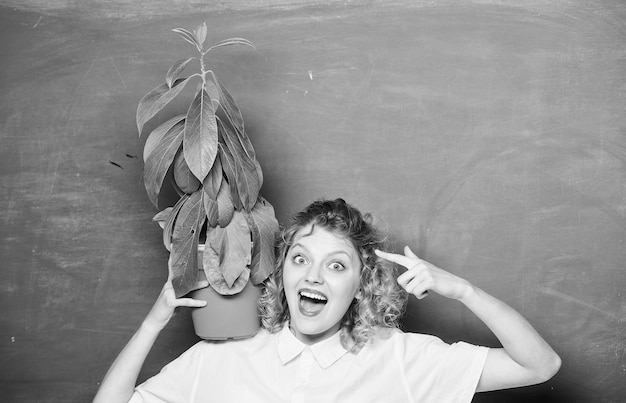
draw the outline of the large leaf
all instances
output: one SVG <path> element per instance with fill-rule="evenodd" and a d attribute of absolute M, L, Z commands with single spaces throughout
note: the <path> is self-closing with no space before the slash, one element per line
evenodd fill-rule
<path fill-rule="evenodd" d="M 241 292 L 249 281 L 250 273 L 250 269 L 246 267 L 231 286 L 225 280 L 218 268 L 213 268 L 205 271 L 205 274 L 210 285 L 216 292 L 222 295 L 233 295 Z"/>
<path fill-rule="evenodd" d="M 218 226 L 219 214 L 219 208 L 217 200 L 213 200 L 205 195 L 204 199 L 203 197 L 205 210 L 207 217 L 208 227 L 211 228 Z"/>
<path fill-rule="evenodd" d="M 175 81 L 181 77 L 182 73 L 187 66 L 195 58 L 189 58 L 185 59 L 182 59 L 175 62 L 169 69 L 166 75 L 166 84 L 171 88 Z"/>
<path fill-rule="evenodd" d="M 206 217 L 202 198 L 203 192 L 200 190 L 191 195 L 183 204 L 176 218 L 172 235 L 172 244 L 170 274 L 176 297 L 180 297 L 186 294 L 194 288 L 197 280 L 197 276 L 198 264 L 197 260 L 199 236 Z"/>
<path fill-rule="evenodd" d="M 246 211 L 250 211 L 255 205 L 261 186 L 259 179 L 260 177 L 257 171 L 257 164 L 247 154 L 237 139 L 237 135 L 234 130 L 227 125 L 222 124 L 218 120 L 221 136 L 232 157 L 232 167 L 229 166 L 228 171 L 224 168 L 230 184 L 235 183 L 239 197 L 243 206 Z"/>
<path fill-rule="evenodd" d="M 223 179 L 223 175 L 222 168 L 219 156 L 215 160 L 214 164 L 203 183 L 203 189 L 205 193 L 204 201 L 209 227 L 214 227 L 218 225 L 219 215 L 218 198 L 219 192 Z M 231 207 L 233 203 L 229 201 Z"/>
<path fill-rule="evenodd" d="M 197 93 L 188 110 L 185 122 L 183 148 L 186 161 L 192 173 L 202 182 L 206 177 L 214 162 L 218 152 L 217 147 L 218 142 L 217 125 L 216 119 L 209 96 L 205 90 L 202 90 Z"/>
<path fill-rule="evenodd" d="M 234 99 L 227 90 L 225 86 L 213 75 L 212 76 L 216 84 L 216 88 L 219 93 L 219 103 L 228 121 L 237 134 L 238 139 L 249 158 L 254 159 L 256 158 L 255 152 L 251 142 L 245 132 L 244 121 L 241 112 Z"/>
<path fill-rule="evenodd" d="M 180 190 L 186 194 L 191 194 L 199 189 L 201 185 L 201 183 L 192 173 L 189 168 L 182 152 L 182 150 L 179 150 L 175 157 L 174 161 L 173 170 L 173 174 L 175 183 Z"/>
<path fill-rule="evenodd" d="M 231 194 L 230 187 L 227 181 L 223 177 L 220 187 L 217 198 L 218 208 L 218 223 L 220 227 L 226 227 L 231 221 L 235 211 L 235 207 L 231 198 Z"/>
<path fill-rule="evenodd" d="M 167 83 L 163 84 L 146 94 L 139 102 L 136 114 L 136 121 L 139 134 L 141 137 L 142 130 L 145 123 L 153 117 L 180 93 L 188 81 L 190 77 L 187 78 L 175 80 L 171 87 Z"/>
<path fill-rule="evenodd" d="M 264 179 L 262 170 L 259 162 L 255 159 L 254 162 L 256 168 L 256 172 L 258 176 L 259 186 L 260 187 L 262 186 Z"/>
<path fill-rule="evenodd" d="M 237 179 L 237 168 L 234 157 L 226 145 L 220 143 L 219 151 L 220 159 L 222 163 L 224 174 L 228 182 L 233 182 L 233 186 L 229 186 L 230 196 L 231 194 L 231 200 L 236 210 L 241 210 L 243 207 L 239 195 L 237 186 L 234 184 Z"/>
<path fill-rule="evenodd" d="M 178 213 L 189 197 L 189 195 L 185 195 L 180 198 L 176 204 L 171 208 L 166 209 L 165 211 L 169 210 L 169 213 L 163 227 L 163 243 L 166 249 L 171 252 L 172 248 L 172 234 L 174 226 Z"/>
<path fill-rule="evenodd" d="M 214 74 L 211 75 L 218 91 L 219 102 L 229 121 L 237 131 L 243 133 L 245 132 L 244 123 L 243 117 L 239 108 L 234 99 L 223 84 L 220 82 Z"/>
<path fill-rule="evenodd" d="M 223 174 L 223 170 L 220 159 L 218 155 L 215 160 L 213 166 L 203 182 L 203 185 L 205 193 L 209 198 L 213 200 L 217 200 L 217 196 L 222 182 Z"/>
<path fill-rule="evenodd" d="M 250 230 L 245 216 L 241 212 L 236 212 L 229 225 L 224 228 L 218 227 L 210 230 L 207 237 L 211 251 L 219 256 L 219 271 L 226 282 L 229 288 L 233 286 L 235 282 L 250 263 L 251 259 L 251 243 Z M 216 268 L 210 265 L 204 268 L 208 278 L 210 270 Z M 203 259 L 203 264 L 207 261 Z M 216 260 L 212 260 L 213 265 Z"/>
<path fill-rule="evenodd" d="M 216 112 L 220 104 L 220 92 L 216 83 L 209 78 L 207 78 L 206 82 L 202 83 L 203 87 L 209 96 L 214 113 Z"/>
<path fill-rule="evenodd" d="M 154 150 L 158 146 L 162 139 L 169 130 L 175 125 L 184 119 L 186 115 L 179 115 L 168 120 L 160 125 L 151 132 L 147 138 L 144 148 L 143 159 L 145 164 L 148 157 Z"/>
<path fill-rule="evenodd" d="M 144 184 L 149 198 L 154 205 L 158 207 L 157 200 L 165 177 L 183 140 L 184 121 L 180 121 L 169 129 L 160 142 L 147 158 L 144 167 Z"/>
<path fill-rule="evenodd" d="M 252 258 L 250 266 L 251 272 L 251 281 L 256 285 L 261 283 L 274 271 L 275 259 L 274 251 L 275 239 L 279 229 L 279 225 L 273 208 L 271 204 L 263 198 L 259 198 L 256 204 L 250 213 L 246 214 L 251 231 L 253 245 Z"/>

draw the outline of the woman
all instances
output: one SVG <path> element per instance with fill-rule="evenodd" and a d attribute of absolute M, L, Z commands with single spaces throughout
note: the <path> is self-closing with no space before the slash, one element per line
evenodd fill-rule
<path fill-rule="evenodd" d="M 260 302 L 263 329 L 251 339 L 223 342 L 201 341 L 167 366 L 160 373 L 135 389 L 135 383 L 142 365 L 159 332 L 167 324 L 177 306 L 200 307 L 204 302 L 186 298 L 176 299 L 168 280 L 150 313 L 109 370 L 96 397 L 95 402 L 205 402 L 470 402 L 475 392 L 531 385 L 549 380 L 560 368 L 560 358 L 525 319 L 512 308 L 466 281 L 419 258 L 406 246 L 403 255 L 384 252 L 384 245 L 369 217 L 341 200 L 314 202 L 295 217 L 292 225 L 284 231 L 278 246 L 277 269 L 267 282 Z M 461 302 L 490 328 L 502 344 L 502 348 L 488 348 L 460 342 L 450 345 L 433 336 L 400 332 L 397 327 L 408 293 L 422 299 L 431 291 Z M 407 269 L 397 279 L 390 261 Z"/>

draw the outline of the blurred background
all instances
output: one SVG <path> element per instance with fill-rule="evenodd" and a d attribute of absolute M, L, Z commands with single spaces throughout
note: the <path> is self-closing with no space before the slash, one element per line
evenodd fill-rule
<path fill-rule="evenodd" d="M 145 93 L 161 84 L 172 62 L 196 54 L 193 48 L 169 30 L 179 27 L 192 29 L 206 20 L 208 44 L 234 36 L 250 39 L 257 48 L 229 47 L 216 50 L 208 63 L 238 102 L 265 176 L 262 195 L 272 203 L 281 224 L 314 199 L 339 197 L 376 216 L 396 252 L 408 243 L 424 258 L 462 276 L 521 311 L 564 359 L 560 373 L 544 385 L 476 395 L 474 402 L 623 402 L 626 397 L 626 302 L 626 4 L 618 0 L 591 2 L 551 1 L 342 1 L 248 0 L 212 2 L 115 0 L 97 1 L 0 1 L 0 397 L 7 402 L 84 402 L 92 399 L 107 368 L 146 315 L 167 277 L 167 252 L 162 245 L 160 228 L 150 220 L 157 212 L 144 191 L 142 149 L 151 121 L 139 138 L 134 120 L 137 103 Z M 482 324 L 459 304 L 433 295 L 421 301 L 411 300 L 404 322 L 405 330 L 435 334 L 449 342 L 461 340 L 497 347 L 498 342 Z M 158 340 L 139 378 L 144 381 L 196 341 L 188 311 L 181 310 Z M 189 102 L 184 92 L 174 110 Z"/>

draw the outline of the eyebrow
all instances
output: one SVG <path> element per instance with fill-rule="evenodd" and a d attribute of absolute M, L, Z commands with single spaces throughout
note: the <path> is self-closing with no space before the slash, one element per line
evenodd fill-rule
<path fill-rule="evenodd" d="M 344 255 L 352 261 L 353 255 L 346 251 L 342 250 L 337 250 L 330 253 L 329 252 L 329 256 L 340 255 Z M 308 248 L 302 244 L 298 242 L 297 242 L 291 246 L 290 250 L 299 247 L 305 250 L 306 252 L 310 252 Z"/>

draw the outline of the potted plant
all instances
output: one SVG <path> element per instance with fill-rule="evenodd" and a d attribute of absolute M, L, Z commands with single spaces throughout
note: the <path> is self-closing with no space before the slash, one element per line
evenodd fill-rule
<path fill-rule="evenodd" d="M 153 218 L 163 227 L 163 243 L 170 252 L 170 275 L 177 298 L 194 291 L 194 298 L 208 299 L 207 307 L 191 311 L 196 332 L 202 338 L 215 339 L 247 337 L 255 333 L 259 326 L 257 302 L 260 291 L 259 285 L 270 275 L 274 267 L 274 242 L 278 226 L 272 205 L 258 194 L 264 178 L 250 140 L 245 131 L 242 115 L 233 98 L 206 63 L 206 56 L 210 51 L 230 45 L 245 45 L 255 48 L 247 39 L 231 37 L 205 49 L 207 26 L 203 23 L 192 31 L 180 27 L 172 30 L 196 48 L 198 56 L 176 61 L 167 72 L 164 83 L 146 94 L 139 102 L 136 115 L 137 128 L 140 136 L 146 123 L 181 93 L 188 82 L 197 81 L 197 87 L 185 113 L 167 118 L 148 134 L 144 147 L 144 185 L 150 200 L 161 211 Z M 167 188 L 176 190 L 178 198 L 174 205 L 163 205 Z M 198 289 L 198 280 L 207 278 L 210 287 Z M 199 322 L 203 314 L 209 315 L 209 328 Z M 194 66 L 196 72 L 185 76 Z"/>

